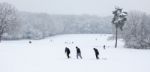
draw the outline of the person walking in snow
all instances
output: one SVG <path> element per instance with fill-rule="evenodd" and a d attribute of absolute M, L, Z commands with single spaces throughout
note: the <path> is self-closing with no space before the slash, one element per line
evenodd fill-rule
<path fill-rule="evenodd" d="M 76 46 L 77 56 L 77 60 L 78 58 L 79 56 L 82 60 L 81 52 L 80 49 Z"/>
<path fill-rule="evenodd" d="M 106 46 L 104 44 L 103 47 L 104 51 L 106 48 Z"/>
<path fill-rule="evenodd" d="M 68 60 L 70 58 L 69 53 L 70 55 L 70 50 L 67 46 L 65 49 L 65 53 L 66 53 Z"/>
<path fill-rule="evenodd" d="M 29 44 L 33 43 L 31 42 L 33 41 L 29 41 Z"/>
<path fill-rule="evenodd" d="M 94 48 L 93 49 L 95 53 L 96 59 L 99 59 L 99 53 L 98 49 Z"/>

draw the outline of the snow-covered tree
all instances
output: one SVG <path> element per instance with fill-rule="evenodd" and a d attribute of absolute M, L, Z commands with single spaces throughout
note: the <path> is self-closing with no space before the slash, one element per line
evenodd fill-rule
<path fill-rule="evenodd" d="M 122 34 L 122 36 L 125 42 L 125 46 L 131 48 L 150 48 L 150 28 L 149 30 L 150 26 L 150 16 L 145 13 L 137 11 L 131 11 L 133 12 L 129 12 L 127 24 L 124 26 L 124 30 Z"/>
<path fill-rule="evenodd" d="M 117 40 L 118 36 L 117 38 L 118 32 L 118 28 L 120 28 L 120 30 L 123 30 L 123 27 L 127 19 L 126 17 L 127 13 L 128 12 L 123 12 L 122 8 L 116 7 L 114 11 L 113 12 L 114 16 L 112 20 L 112 24 L 116 25 L 115 26 L 116 32 L 115 37 L 116 35 L 115 40 L 116 38 L 115 47 L 116 49 L 117 47 Z"/>
<path fill-rule="evenodd" d="M 16 14 L 16 9 L 11 5 L 7 3 L 0 3 L 0 42 L 2 38 L 2 36 L 9 28 L 9 26 L 13 25 L 11 24 L 16 24 L 16 17 L 17 19 Z"/>

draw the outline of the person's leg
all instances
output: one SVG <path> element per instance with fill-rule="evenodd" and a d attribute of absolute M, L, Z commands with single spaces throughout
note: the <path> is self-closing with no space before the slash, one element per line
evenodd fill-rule
<path fill-rule="evenodd" d="M 79 55 L 82 60 L 81 52 Z"/>
<path fill-rule="evenodd" d="M 97 59 L 97 55 L 95 54 L 96 59 Z"/>
<path fill-rule="evenodd" d="M 69 59 L 70 58 L 70 54 L 68 54 Z"/>
<path fill-rule="evenodd" d="M 68 52 L 67 54 L 67 58 L 70 58 L 68 56 Z"/>
<path fill-rule="evenodd" d="M 67 58 L 69 58 L 69 54 L 67 52 Z"/>
<path fill-rule="evenodd" d="M 96 55 L 96 58 L 99 59 L 98 55 Z"/>
<path fill-rule="evenodd" d="M 78 52 L 76 56 L 77 58 L 78 60 Z"/>
<path fill-rule="evenodd" d="M 96 59 L 98 59 L 97 53 L 96 55 Z"/>

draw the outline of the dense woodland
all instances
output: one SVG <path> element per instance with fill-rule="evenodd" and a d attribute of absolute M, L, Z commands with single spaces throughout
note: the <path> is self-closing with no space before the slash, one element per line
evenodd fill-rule
<path fill-rule="evenodd" d="M 86 33 L 98 34 L 107 33 L 105 34 L 112 33 L 112 26 L 110 22 L 111 21 L 111 17 L 101 17 L 97 16 L 83 15 L 52 15 L 45 13 L 36 13 L 24 12 L 16 10 L 14 7 L 9 4 L 5 3 L 0 4 L 3 6 L 0 6 L 4 8 L 7 10 L 0 9 L 1 10 L 1 14 L 3 14 L 1 17 L 5 19 L 6 24 L 0 24 L 3 25 L 7 25 L 7 29 L 6 27 L 2 35 L 2 39 L 37 39 L 41 39 L 50 36 L 61 34 L 78 34 L 83 33 L 88 34 Z M 6 11 L 10 12 L 10 14 L 7 14 Z M 9 18 L 6 18 L 7 16 Z M 5 15 L 6 17 L 4 17 Z M 12 11 L 14 12 L 11 12 Z M 11 20 L 8 20 L 9 19 Z"/>
<path fill-rule="evenodd" d="M 50 36 L 61 34 L 79 34 L 83 33 L 88 34 L 86 33 L 98 34 L 107 33 L 105 34 L 111 33 L 112 29 L 112 27 L 111 22 L 110 24 L 111 18 L 109 17 L 101 17 L 86 15 L 51 15 L 44 13 L 36 13 L 22 12 L 18 12 L 18 24 L 16 24 L 10 27 L 16 28 L 13 30 L 11 29 L 4 34 L 5 39 L 39 39 L 44 38 Z"/>

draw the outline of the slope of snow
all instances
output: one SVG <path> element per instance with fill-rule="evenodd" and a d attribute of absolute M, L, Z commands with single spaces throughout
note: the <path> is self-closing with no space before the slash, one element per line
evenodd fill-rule
<path fill-rule="evenodd" d="M 0 45 L 0 72 L 150 72 L 150 67 L 149 69 L 150 63 L 150 50 L 141 50 L 133 49 L 123 48 L 123 41 L 121 40 L 118 41 L 118 48 L 114 48 L 114 40 L 108 40 L 108 38 L 112 35 L 102 34 L 72 34 L 68 35 L 61 35 L 48 38 L 41 40 L 32 40 L 32 44 L 28 44 L 29 40 L 9 41 L 3 41 Z M 77 46 L 80 48 L 82 53 L 83 59 L 76 59 L 76 51 L 75 47 Z M 71 59 L 67 59 L 64 50 L 66 46 L 70 48 L 71 52 Z M 100 59 L 96 60 L 93 49 L 94 47 L 99 49 L 100 55 Z M 104 50 L 102 46 L 105 44 L 106 46 L 106 50 Z"/>

